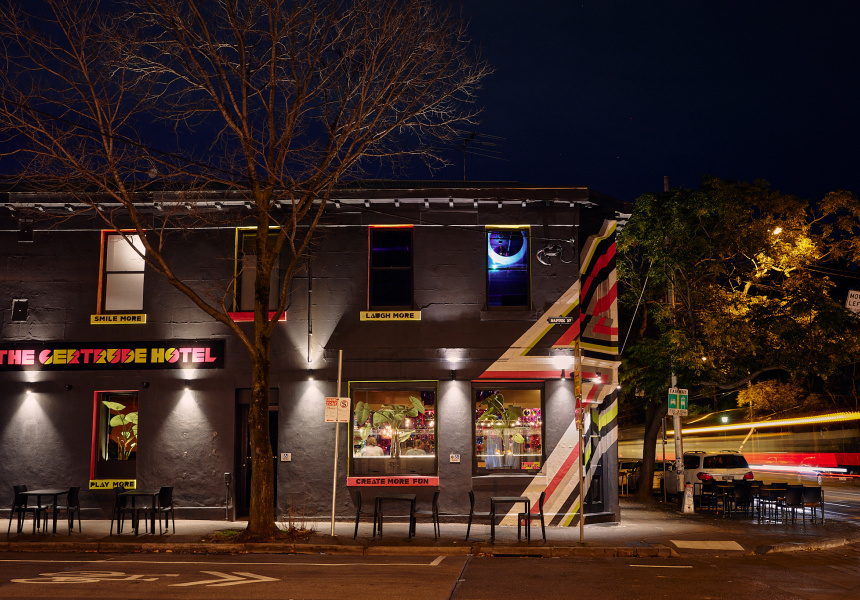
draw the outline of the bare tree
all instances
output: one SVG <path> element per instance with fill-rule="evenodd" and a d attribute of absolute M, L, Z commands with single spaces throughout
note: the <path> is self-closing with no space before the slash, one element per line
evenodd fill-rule
<path fill-rule="evenodd" d="M 360 177 L 367 166 L 381 160 L 396 165 L 419 158 L 432 167 L 447 164 L 438 144 L 463 138 L 462 128 L 476 122 L 475 95 L 490 68 L 470 47 L 463 19 L 453 5 L 441 0 L 47 0 L 42 8 L 0 7 L 0 40 L 5 50 L 0 95 L 0 127 L 7 136 L 7 153 L 20 157 L 18 176 L 31 186 L 42 184 L 84 203 L 117 232 L 128 226 L 144 241 L 146 262 L 210 316 L 228 327 L 247 349 L 253 371 L 251 411 L 252 489 L 248 536 L 265 537 L 274 534 L 273 470 L 267 420 L 272 328 L 287 306 L 287 291 L 334 186 L 346 179 Z M 169 229 L 236 221 L 231 211 L 204 210 L 198 201 L 215 185 L 225 186 L 250 209 L 249 221 L 257 231 L 253 332 L 244 331 L 228 315 L 231 290 L 201 290 L 178 276 L 166 250 Z M 272 268 L 280 259 L 287 265 L 280 289 L 270 289 Z M 175 190 L 165 196 L 156 217 L 142 205 L 152 206 L 153 190 Z M 268 311 L 272 294 L 278 299 L 274 316 Z"/>

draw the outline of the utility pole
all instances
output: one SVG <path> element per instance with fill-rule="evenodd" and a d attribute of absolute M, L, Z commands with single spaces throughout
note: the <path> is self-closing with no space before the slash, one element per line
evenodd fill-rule
<path fill-rule="evenodd" d="M 680 415 L 673 415 L 673 432 L 675 452 L 676 472 L 678 479 L 678 489 L 683 495 L 684 489 L 683 444 L 681 434 L 681 422 Z M 675 301 L 674 278 L 673 272 L 669 282 L 668 300 L 672 325 L 674 329 L 675 319 L 675 314 L 674 305 Z M 671 374 L 671 388 L 677 388 L 677 379 L 673 364 L 673 370 Z M 669 193 L 669 185 L 668 176 L 664 176 L 664 192 Z"/>

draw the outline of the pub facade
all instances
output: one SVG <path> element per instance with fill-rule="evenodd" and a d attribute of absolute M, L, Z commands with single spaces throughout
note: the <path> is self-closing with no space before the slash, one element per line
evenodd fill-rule
<path fill-rule="evenodd" d="M 618 318 L 614 237 L 630 206 L 583 187 L 536 187 L 513 184 L 430 182 L 377 182 L 339 189 L 327 205 L 302 271 L 291 279 L 288 307 L 271 340 L 270 431 L 276 479 L 275 509 L 279 518 L 329 519 L 333 501 L 338 519 L 352 519 L 358 492 L 365 502 L 380 490 L 408 490 L 427 500 L 439 489 L 441 512 L 468 516 L 470 489 L 483 505 L 491 495 L 527 495 L 535 503 L 543 491 L 548 525 L 575 526 L 582 509 L 588 521 L 618 521 L 617 456 Z M 11 486 L 54 487 L 81 485 L 84 518 L 108 518 L 115 485 L 144 488 L 172 485 L 178 518 L 237 519 L 247 514 L 251 495 L 248 429 L 251 371 L 245 348 L 225 329 L 149 268 L 130 244 L 91 215 L 59 220 L 24 219 L 21 215 L 69 211 L 67 202 L 12 189 L 0 201 L 0 254 L 4 263 L 0 318 L 0 506 L 11 506 Z M 255 231 L 241 222 L 244 203 L 227 193 L 197 202 L 189 210 L 233 210 L 239 221 L 177 234 L 166 252 L 183 278 L 224 298 L 236 322 L 250 319 Z M 272 284 L 282 282 L 282 269 L 274 269 Z"/>

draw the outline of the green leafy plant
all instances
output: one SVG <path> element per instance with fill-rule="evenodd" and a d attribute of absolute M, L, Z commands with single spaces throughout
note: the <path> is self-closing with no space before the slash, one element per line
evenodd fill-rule
<path fill-rule="evenodd" d="M 118 450 L 117 457 L 118 460 L 128 460 L 135 449 L 137 445 L 138 419 L 138 411 L 126 412 L 127 406 L 120 403 L 107 401 L 102 401 L 102 404 L 106 406 L 111 413 L 109 423 L 111 429 L 109 437 L 117 443 Z"/>
<path fill-rule="evenodd" d="M 410 438 L 414 434 L 414 429 L 404 428 L 407 419 L 416 417 L 420 414 L 424 414 L 425 408 L 420 399 L 413 396 L 409 396 L 410 404 L 383 405 L 373 413 L 372 421 L 369 421 L 371 409 L 367 402 L 357 402 L 355 408 L 355 413 L 357 424 L 362 427 L 359 431 L 362 440 L 366 439 L 370 433 L 372 428 L 378 428 L 386 424 L 392 428 L 392 450 L 391 454 L 393 458 L 399 456 L 400 444 Z"/>
<path fill-rule="evenodd" d="M 523 417 L 523 408 L 519 406 L 505 406 L 503 395 L 497 392 L 482 400 L 481 404 L 486 407 L 485 412 L 478 418 L 479 422 L 489 422 L 497 431 L 501 431 L 506 435 L 510 435 L 515 443 L 524 443 L 525 439 L 520 433 L 514 432 L 512 435 L 510 431 L 517 426 L 517 422 Z"/>

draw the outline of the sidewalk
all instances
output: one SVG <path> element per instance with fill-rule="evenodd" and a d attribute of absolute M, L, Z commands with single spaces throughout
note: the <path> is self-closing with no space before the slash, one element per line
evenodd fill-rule
<path fill-rule="evenodd" d="M 434 540 L 432 524 L 428 521 L 418 522 L 416 538 L 408 541 L 406 518 L 386 517 L 384 537 L 372 538 L 372 523 L 370 518 L 362 518 L 357 539 L 353 539 L 354 520 L 337 521 L 332 537 L 330 521 L 312 521 L 304 526 L 315 531 L 308 541 L 250 544 L 215 543 L 203 541 L 208 534 L 227 529 L 243 530 L 246 522 L 176 520 L 176 533 L 132 535 L 130 527 L 121 535 L 109 535 L 110 520 L 84 520 L 82 533 L 67 534 L 64 522 L 58 524 L 58 535 L 34 535 L 27 531 L 32 522 L 26 522 L 23 535 L 0 536 L 0 552 L 88 552 L 111 553 L 156 552 L 226 554 L 249 553 L 310 553 L 364 555 L 454 555 L 615 556 L 662 557 L 683 555 L 757 553 L 828 548 L 860 541 L 860 523 L 827 520 L 824 524 L 798 521 L 794 524 L 759 523 L 755 518 L 738 516 L 726 519 L 715 513 L 682 514 L 673 506 L 654 503 L 645 504 L 621 498 L 621 523 L 593 524 L 584 526 L 584 543 L 580 542 L 580 527 L 546 527 L 547 542 L 542 541 L 539 521 L 532 524 L 532 541 L 517 542 L 517 527 L 496 526 L 496 544 L 490 544 L 490 529 L 488 524 L 473 524 L 467 543 L 465 518 L 449 523 L 442 518 L 440 539 Z"/>

